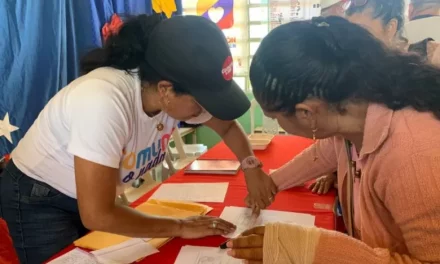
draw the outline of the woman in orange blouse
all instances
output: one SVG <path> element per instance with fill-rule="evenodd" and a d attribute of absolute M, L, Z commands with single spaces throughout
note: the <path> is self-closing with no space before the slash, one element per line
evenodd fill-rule
<path fill-rule="evenodd" d="M 266 115 L 276 119 L 287 132 L 300 136 L 318 139 L 316 143 L 270 176 L 280 191 L 333 171 L 338 171 L 338 190 L 349 235 L 327 230 L 277 223 L 255 228 L 246 232 L 243 236 L 229 242 L 229 255 L 255 263 L 309 264 L 314 263 L 371 264 L 400 263 L 440 263 L 440 69 L 424 63 L 421 57 L 389 49 L 362 27 L 338 17 L 330 17 L 284 24 L 271 31 L 261 44 L 252 61 L 250 76 L 254 94 Z"/>

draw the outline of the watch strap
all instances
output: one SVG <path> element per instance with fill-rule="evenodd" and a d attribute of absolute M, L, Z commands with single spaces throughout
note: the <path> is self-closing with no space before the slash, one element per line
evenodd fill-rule
<path fill-rule="evenodd" d="M 243 171 L 249 169 L 257 168 L 261 168 L 263 164 L 262 163 L 257 157 L 253 156 L 249 156 L 242 160 L 241 165 L 241 167 Z"/>

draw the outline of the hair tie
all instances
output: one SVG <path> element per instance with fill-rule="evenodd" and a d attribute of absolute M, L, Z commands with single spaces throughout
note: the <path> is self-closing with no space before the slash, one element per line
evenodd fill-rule
<path fill-rule="evenodd" d="M 322 22 L 314 24 L 318 27 L 329 27 L 330 25 L 326 22 Z"/>
<path fill-rule="evenodd" d="M 105 42 L 109 37 L 118 33 L 123 24 L 123 22 L 121 18 L 116 14 L 113 14 L 111 18 L 111 19 L 110 23 L 105 23 L 102 29 L 102 34 L 104 41 Z"/>
<path fill-rule="evenodd" d="M 321 16 L 319 17 L 313 17 L 311 20 L 312 24 L 313 24 L 318 27 L 327 27 L 331 26 L 326 22 L 327 20 L 327 19 Z"/>

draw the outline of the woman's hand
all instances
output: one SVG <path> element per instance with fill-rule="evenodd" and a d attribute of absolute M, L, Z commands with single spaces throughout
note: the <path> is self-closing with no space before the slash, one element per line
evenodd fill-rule
<path fill-rule="evenodd" d="M 245 260 L 249 264 L 261 264 L 263 260 L 263 248 L 265 228 L 264 226 L 259 226 L 248 230 L 243 233 L 238 237 L 229 241 L 226 246 L 231 249 L 226 253 L 232 257 Z"/>
<path fill-rule="evenodd" d="M 309 189 L 314 193 L 320 194 L 324 194 L 328 193 L 331 188 L 334 188 L 337 182 L 337 176 L 334 172 L 333 174 L 326 175 L 321 177 L 316 180 L 316 182 L 311 185 L 310 185 Z"/>
<path fill-rule="evenodd" d="M 269 176 L 263 171 L 259 167 L 254 169 L 249 169 L 245 171 L 245 177 L 248 191 L 248 195 L 245 200 L 247 206 L 253 209 L 253 214 L 259 215 L 261 209 L 267 208 L 273 201 L 275 196 L 278 191 L 277 187 L 270 176 Z"/>
<path fill-rule="evenodd" d="M 216 235 L 222 235 L 230 233 L 235 231 L 236 226 L 222 219 L 214 217 L 206 216 L 196 216 L 192 217 L 189 217 L 181 220 L 180 237 L 188 239 L 193 239 Z"/>
<path fill-rule="evenodd" d="M 271 204 L 275 194 L 277 193 L 277 187 L 269 176 L 259 168 L 250 168 L 245 170 L 245 177 L 249 196 L 246 200 L 249 207 L 253 209 L 254 213 L 258 215 L 260 210 L 265 208 Z M 212 117 L 212 118 L 204 123 L 204 124 L 212 129 L 222 138 L 225 143 L 231 150 L 237 156 L 238 160 L 242 160 L 250 156 L 254 156 L 252 149 L 247 136 L 237 121 L 227 121 Z"/>

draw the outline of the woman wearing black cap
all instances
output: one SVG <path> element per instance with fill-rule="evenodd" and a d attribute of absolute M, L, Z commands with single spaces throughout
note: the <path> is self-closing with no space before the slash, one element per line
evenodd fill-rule
<path fill-rule="evenodd" d="M 232 224 L 215 217 L 198 217 L 181 220 L 148 216 L 127 207 L 115 205 L 115 199 L 123 185 L 129 184 L 163 161 L 170 135 L 178 120 L 195 123 L 203 123 L 217 132 L 240 160 L 245 171 L 248 187 L 254 191 L 252 195 L 264 197 L 258 201 L 262 208 L 269 203 L 276 189 L 274 185 L 263 186 L 269 179 L 261 170 L 261 163 L 255 158 L 244 133 L 234 120 L 246 112 L 250 104 L 246 96 L 232 80 L 233 71 L 231 54 L 224 36 L 214 23 L 202 17 L 175 17 L 164 21 L 158 16 L 147 16 L 143 15 L 126 22 L 117 34 L 108 39 L 104 48 L 97 49 L 89 53 L 82 62 L 82 71 L 86 74 L 72 82 L 51 99 L 12 154 L 12 158 L 1 178 L 0 191 L 0 216 L 6 220 L 18 254 L 22 263 L 41 263 L 85 233 L 87 229 L 103 231 L 134 237 L 174 237 L 194 238 L 227 233 L 235 228 Z"/>

